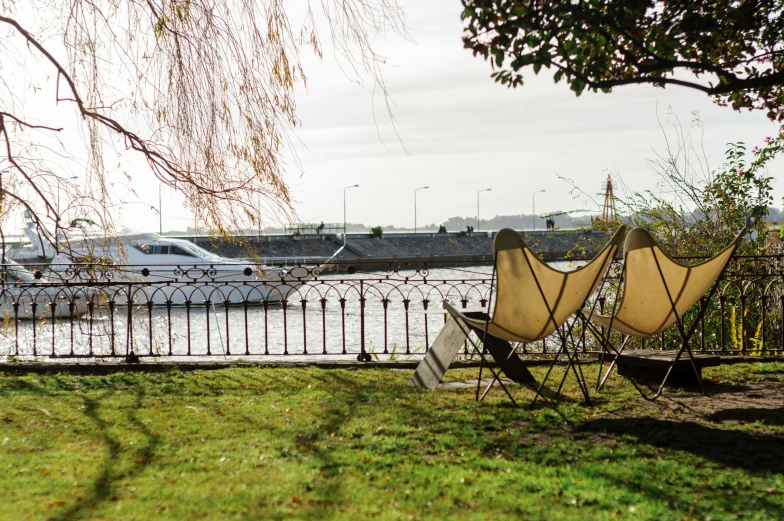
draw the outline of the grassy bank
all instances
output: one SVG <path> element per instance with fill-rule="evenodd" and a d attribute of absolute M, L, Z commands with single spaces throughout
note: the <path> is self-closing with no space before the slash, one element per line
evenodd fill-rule
<path fill-rule="evenodd" d="M 495 390 L 485 403 L 474 403 L 471 390 L 429 391 L 406 387 L 411 371 L 250 368 L 150 374 L 120 373 L 107 376 L 33 375 L 0 375 L 0 519 L 139 519 L 523 519 L 657 519 L 784 519 L 784 363 L 734 365 L 705 371 L 715 395 L 708 399 L 678 392 L 655 404 L 643 402 L 623 379 L 614 378 L 593 408 L 571 401 L 530 411 L 511 408 Z M 475 377 L 475 370 L 451 371 L 450 378 Z"/>

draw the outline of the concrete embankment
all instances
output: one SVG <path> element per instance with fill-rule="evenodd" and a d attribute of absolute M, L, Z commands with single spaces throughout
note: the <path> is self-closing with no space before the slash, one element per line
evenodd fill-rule
<path fill-rule="evenodd" d="M 365 234 L 348 234 L 346 246 L 335 259 L 342 263 L 349 263 L 363 270 L 384 269 L 387 264 L 404 262 L 417 263 L 433 261 L 443 264 L 457 264 L 463 262 L 492 262 L 494 232 L 484 232 L 471 235 L 455 234 L 387 234 L 380 238 L 375 238 Z M 233 238 L 182 237 L 214 252 L 231 258 L 258 257 L 271 265 L 282 259 L 297 259 L 302 262 L 322 262 L 331 257 L 343 244 L 343 239 L 333 235 L 293 236 L 271 236 L 247 237 L 244 241 Z M 546 260 L 592 256 L 608 238 L 603 233 L 580 231 L 520 232 L 521 236 L 534 251 Z"/>

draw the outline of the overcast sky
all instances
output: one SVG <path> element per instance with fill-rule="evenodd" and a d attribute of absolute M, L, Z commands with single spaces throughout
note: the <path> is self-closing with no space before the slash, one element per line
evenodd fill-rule
<path fill-rule="evenodd" d="M 298 89 L 299 114 L 302 124 L 296 134 L 298 163 L 289 152 L 287 176 L 301 221 L 343 222 L 343 187 L 359 183 L 360 187 L 348 192 L 348 221 L 370 225 L 413 226 L 413 189 L 430 186 L 419 193 L 418 223 L 439 223 L 452 216 L 476 216 L 477 190 L 492 188 L 481 196 L 481 216 L 531 213 L 532 191 L 547 190 L 536 195 L 536 213 L 585 208 L 585 202 L 571 198 L 569 185 L 558 177 L 568 177 L 587 192 L 596 193 L 608 170 L 617 171 L 632 190 L 656 189 L 656 180 L 646 162 L 665 146 L 656 112 L 665 121 L 671 108 L 688 126 L 692 111 L 698 111 L 704 122 L 704 147 L 711 169 L 719 168 L 728 142 L 745 141 L 751 149 L 778 128 L 761 113 L 738 113 L 729 108 L 717 106 L 705 95 L 682 88 L 623 87 L 610 94 L 586 93 L 576 98 L 565 84 L 554 85 L 546 72 L 539 77 L 526 70 L 526 85 L 513 91 L 492 82 L 490 65 L 463 48 L 459 0 L 419 0 L 407 5 L 406 16 L 410 40 L 394 34 L 376 42 L 376 49 L 389 58 L 384 72 L 396 124 L 393 129 L 381 92 L 372 83 L 358 84 L 346 75 L 326 44 L 323 61 L 304 53 L 308 87 Z M 120 215 L 121 223 L 137 231 L 157 231 L 158 184 L 140 161 L 131 175 L 138 202 L 127 206 Z M 194 219 L 178 195 L 163 189 L 163 229 L 185 229 Z M 776 178 L 776 205 L 781 205 L 784 183 L 778 174 L 784 163 L 780 158 L 770 171 Z M 54 93 L 43 93 L 49 103 Z M 40 103 L 40 110 L 53 109 Z"/>

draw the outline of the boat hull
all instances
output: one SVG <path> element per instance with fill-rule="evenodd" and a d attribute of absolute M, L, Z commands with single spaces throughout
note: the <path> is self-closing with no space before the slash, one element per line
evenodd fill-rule
<path fill-rule="evenodd" d="M 125 304 L 129 301 L 137 305 L 150 302 L 156 306 L 202 306 L 208 303 L 215 305 L 240 305 L 247 302 L 249 305 L 278 304 L 286 300 L 315 275 L 303 267 L 300 274 L 293 270 L 268 271 L 260 275 L 247 275 L 245 271 L 231 270 L 178 269 L 174 272 L 170 270 L 147 271 L 145 274 L 137 273 L 123 275 L 126 279 L 137 283 L 130 286 L 107 290 L 107 296 L 119 305 Z"/>
<path fill-rule="evenodd" d="M 89 309 L 88 304 L 90 297 L 86 292 L 77 289 L 67 288 L 34 287 L 30 288 L 7 287 L 0 290 L 0 320 L 12 320 L 16 319 L 23 320 L 79 317 L 86 314 Z"/>

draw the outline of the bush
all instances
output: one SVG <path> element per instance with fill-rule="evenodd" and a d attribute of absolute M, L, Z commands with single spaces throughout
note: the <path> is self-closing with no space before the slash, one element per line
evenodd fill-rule
<path fill-rule="evenodd" d="M 375 226 L 370 229 L 370 236 L 373 237 L 382 238 L 383 234 L 383 228 L 380 226 Z"/>

